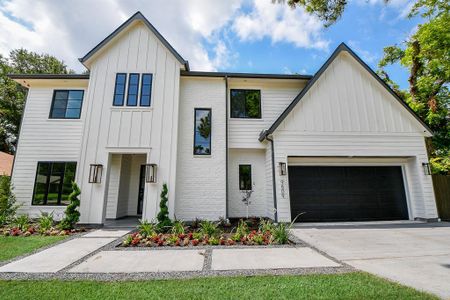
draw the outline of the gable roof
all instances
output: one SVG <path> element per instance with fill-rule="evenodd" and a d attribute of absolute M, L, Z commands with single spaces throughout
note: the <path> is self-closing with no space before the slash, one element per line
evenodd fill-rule
<path fill-rule="evenodd" d="M 271 126 L 268 130 L 265 130 L 260 134 L 259 141 L 263 141 L 268 135 L 272 134 L 300 101 L 309 90 L 321 76 L 328 67 L 334 60 L 342 51 L 346 51 L 366 70 L 393 96 L 396 100 L 400 102 L 405 109 L 410 112 L 417 121 L 431 134 L 433 134 L 432 131 L 424 121 L 401 99 L 379 76 L 359 57 L 344 43 L 341 43 L 335 50 L 333 53 L 319 70 L 308 83 L 305 87 L 294 99 L 290 104 L 276 120 Z"/>
<path fill-rule="evenodd" d="M 84 56 L 78 60 L 83 64 L 88 60 L 96 53 L 113 39 L 121 32 L 129 26 L 132 22 L 139 20 L 143 22 L 147 27 L 159 40 L 175 57 L 185 68 L 188 72 L 189 68 L 189 64 L 188 61 L 182 58 L 182 57 L 169 43 L 158 31 L 148 20 L 142 13 L 138 11 L 104 39 Z"/>

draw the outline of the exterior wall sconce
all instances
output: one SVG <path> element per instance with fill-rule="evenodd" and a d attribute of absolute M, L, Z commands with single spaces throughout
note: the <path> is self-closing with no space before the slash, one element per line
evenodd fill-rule
<path fill-rule="evenodd" d="M 422 163 L 423 170 L 425 175 L 431 175 L 431 168 L 429 163 Z"/>
<path fill-rule="evenodd" d="M 287 174 L 287 166 L 285 162 L 281 162 L 280 161 L 279 166 L 280 175 L 283 176 Z"/>
<path fill-rule="evenodd" d="M 145 181 L 148 183 L 156 183 L 157 181 L 157 165 L 155 164 L 146 164 L 145 177 Z"/>
<path fill-rule="evenodd" d="M 90 164 L 89 181 L 89 183 L 101 183 L 102 173 L 103 165 L 101 164 Z"/>

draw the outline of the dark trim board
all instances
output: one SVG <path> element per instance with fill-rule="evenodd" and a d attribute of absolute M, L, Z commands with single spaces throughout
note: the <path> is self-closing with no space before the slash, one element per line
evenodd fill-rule
<path fill-rule="evenodd" d="M 416 120 L 420 122 L 423 127 L 431 134 L 433 134 L 432 130 L 428 126 L 397 94 L 361 59 L 344 43 L 341 43 L 336 49 L 333 53 L 300 93 L 297 95 L 291 103 L 276 120 L 269 129 L 262 132 L 259 138 L 260 141 L 263 141 L 268 135 L 272 134 L 301 100 L 321 76 L 328 67 L 341 52 L 344 51 L 348 52 L 352 57 L 366 69 L 369 73 L 373 77 L 404 107 L 411 113 Z"/>
<path fill-rule="evenodd" d="M 88 74 L 8 74 L 7 76 L 11 79 L 62 79 L 89 79 L 90 75 Z"/>
<path fill-rule="evenodd" d="M 311 75 L 287 74 L 275 74 L 241 73 L 217 72 L 190 71 L 181 71 L 181 76 L 192 77 L 215 77 L 242 78 L 265 79 L 284 79 L 309 80 L 314 77 Z"/>

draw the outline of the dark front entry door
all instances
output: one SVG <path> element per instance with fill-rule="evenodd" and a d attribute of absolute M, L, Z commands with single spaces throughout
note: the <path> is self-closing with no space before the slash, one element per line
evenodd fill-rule
<path fill-rule="evenodd" d="M 143 205 L 144 196 L 145 184 L 145 165 L 141 165 L 140 170 L 139 188 L 138 195 L 138 202 L 137 213 L 138 215 L 142 215 Z"/>
<path fill-rule="evenodd" d="M 366 166 L 356 167 L 338 166 L 334 167 L 324 166 L 289 166 L 289 185 L 292 220 L 299 214 L 305 212 L 296 221 L 353 221 L 376 220 L 392 220 L 409 219 L 401 166 Z"/>

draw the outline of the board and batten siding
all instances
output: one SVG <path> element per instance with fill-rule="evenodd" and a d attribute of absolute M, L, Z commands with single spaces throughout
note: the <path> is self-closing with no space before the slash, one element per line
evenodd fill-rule
<path fill-rule="evenodd" d="M 169 210 L 172 215 L 174 210 L 177 146 L 179 82 L 181 64 L 141 21 L 136 21 L 120 33 L 92 58 L 89 90 L 86 96 L 87 114 L 83 136 L 80 174 L 82 179 L 81 223 L 102 223 L 105 215 L 107 194 L 107 179 L 110 173 L 110 161 L 113 153 L 146 154 L 148 163 L 156 163 L 158 167 L 158 182 L 154 184 L 146 184 L 143 212 L 143 218 L 150 220 L 154 219 L 158 211 L 159 195 L 163 183 L 167 183 L 169 190 Z M 151 99 L 151 107 L 116 107 L 112 106 L 116 73 L 153 73 L 153 79 Z M 103 179 L 101 184 L 88 184 L 89 165 L 95 163 L 103 164 Z"/>
<path fill-rule="evenodd" d="M 178 137 L 177 184 L 175 214 L 178 219 L 188 220 L 201 219 L 217 220 L 225 217 L 226 211 L 226 141 L 225 126 L 226 118 L 225 83 L 223 78 L 199 79 L 186 77 L 182 77 L 180 91 L 180 115 Z M 194 108 L 211 108 L 211 155 L 193 155 L 194 135 Z"/>
<path fill-rule="evenodd" d="M 407 158 L 403 168 L 408 187 L 410 218 L 433 218 L 437 217 L 431 176 L 425 175 L 422 169 L 422 163 L 428 161 L 424 137 L 429 135 L 407 110 L 359 64 L 344 51 L 332 62 L 322 75 L 274 132 L 276 166 L 280 162 L 288 162 L 289 157 L 383 157 L 398 158 L 399 163 Z M 286 221 L 291 220 L 288 181 L 288 176 L 281 176 L 276 171 L 277 198 L 279 219 Z M 282 182 L 285 186 L 283 197 L 281 189 Z"/>
<path fill-rule="evenodd" d="M 45 81 L 41 83 L 33 85 L 28 91 L 24 113 L 20 130 L 20 135 L 14 163 L 14 169 L 12 178 L 12 182 L 17 200 L 17 203 L 21 205 L 18 212 L 27 214 L 31 217 L 37 217 L 41 215 L 41 212 L 53 212 L 56 219 L 61 219 L 66 206 L 31 206 L 37 167 L 38 161 L 70 161 L 77 162 L 77 169 L 79 168 L 80 150 L 80 146 L 82 138 L 83 121 L 85 117 L 85 108 L 83 103 L 83 105 L 80 119 L 49 119 L 54 89 L 69 89 L 86 90 L 87 83 L 81 83 L 77 85 L 72 85 L 54 84 L 54 87 L 49 87 Z"/>
<path fill-rule="evenodd" d="M 258 141 L 259 136 L 262 130 L 269 128 L 278 117 L 292 101 L 306 84 L 306 80 L 255 79 L 241 79 L 233 78 L 229 80 L 229 90 L 234 89 L 252 89 L 261 90 L 261 119 L 249 119 L 229 118 L 229 148 L 254 148 L 263 149 L 266 147 Z"/>

